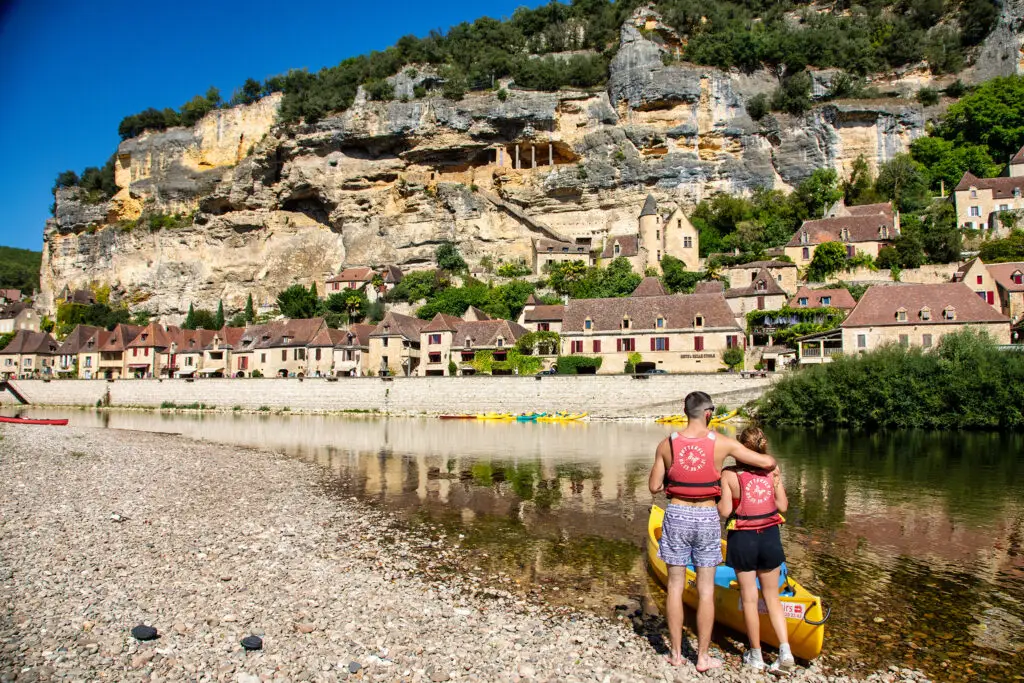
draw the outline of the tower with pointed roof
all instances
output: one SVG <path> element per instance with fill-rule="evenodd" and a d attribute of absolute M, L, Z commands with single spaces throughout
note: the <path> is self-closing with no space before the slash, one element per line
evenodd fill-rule
<path fill-rule="evenodd" d="M 664 251 L 664 236 L 662 232 L 661 218 L 657 210 L 657 202 L 652 194 L 648 194 L 641 211 L 638 221 L 640 260 L 640 264 L 644 270 L 652 268 L 660 272 L 660 258 Z"/>

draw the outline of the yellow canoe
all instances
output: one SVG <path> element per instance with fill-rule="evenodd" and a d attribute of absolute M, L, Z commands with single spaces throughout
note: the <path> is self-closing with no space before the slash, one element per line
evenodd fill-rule
<path fill-rule="evenodd" d="M 828 617 L 828 613 L 823 614 L 820 598 L 810 593 L 787 575 L 780 599 L 786 616 L 790 646 L 795 656 L 808 661 L 819 656 L 823 647 L 824 623 Z M 731 568 L 721 565 L 716 569 L 714 601 L 716 621 L 741 633 L 745 631 L 739 587 Z M 658 551 L 664 514 L 664 510 L 657 506 L 652 506 L 649 519 L 647 544 L 648 564 L 657 579 L 663 586 L 667 585 L 667 566 L 658 556 Z M 779 643 L 761 600 L 759 605 L 761 641 L 777 647 Z M 695 572 L 689 567 L 683 597 L 685 604 L 693 608 L 697 606 L 698 598 Z M 727 544 L 722 540 L 723 557 Z"/>
<path fill-rule="evenodd" d="M 579 413 L 561 413 L 546 415 L 537 419 L 538 422 L 549 422 L 556 423 L 576 421 L 581 420 L 589 414 L 585 412 Z"/>
<path fill-rule="evenodd" d="M 490 412 L 492 413 L 479 414 L 475 417 L 479 420 L 515 420 L 516 416 L 509 413 L 498 413 Z"/>
<path fill-rule="evenodd" d="M 685 415 L 670 415 L 657 418 L 655 422 L 663 424 L 685 424 L 689 421 Z M 738 410 L 733 410 L 713 417 L 709 424 L 719 424 L 727 421 L 738 415 Z"/>

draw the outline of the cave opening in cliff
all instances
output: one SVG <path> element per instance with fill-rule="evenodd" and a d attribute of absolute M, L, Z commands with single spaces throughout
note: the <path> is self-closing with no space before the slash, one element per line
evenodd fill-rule
<path fill-rule="evenodd" d="M 527 169 L 576 163 L 579 157 L 567 143 L 560 141 L 528 141 L 508 143 L 491 150 L 492 156 L 491 163 L 499 167 L 517 169 Z"/>
<path fill-rule="evenodd" d="M 330 215 L 334 208 L 334 205 L 312 192 L 308 192 L 292 196 L 282 202 L 282 210 L 304 214 L 311 219 L 322 224 L 329 224 Z"/>

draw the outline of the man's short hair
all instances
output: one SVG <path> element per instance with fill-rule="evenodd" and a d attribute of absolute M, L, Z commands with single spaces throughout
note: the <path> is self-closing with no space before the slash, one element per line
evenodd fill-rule
<path fill-rule="evenodd" d="M 714 409 L 714 404 L 710 395 L 701 391 L 696 391 L 688 394 L 684 400 L 684 412 L 689 419 L 703 419 L 705 411 Z"/>

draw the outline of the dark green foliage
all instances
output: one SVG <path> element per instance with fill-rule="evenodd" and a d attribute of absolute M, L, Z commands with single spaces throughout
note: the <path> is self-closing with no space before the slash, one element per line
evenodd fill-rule
<path fill-rule="evenodd" d="M 262 97 L 264 93 L 264 86 L 258 81 L 252 78 L 247 78 L 240 89 L 236 90 L 231 99 L 230 106 L 241 105 L 245 105 L 253 103 Z"/>
<path fill-rule="evenodd" d="M 384 79 L 376 79 L 365 84 L 365 88 L 367 96 L 370 100 L 381 101 L 390 101 L 394 99 L 394 88 L 391 83 Z"/>
<path fill-rule="evenodd" d="M 573 298 L 605 298 L 630 296 L 643 278 L 634 272 L 630 263 L 626 258 L 620 257 L 609 262 L 606 268 L 595 266 L 588 267 L 581 261 L 574 261 L 555 264 L 549 269 L 549 286 L 560 294 L 568 295 Z"/>
<path fill-rule="evenodd" d="M 214 324 L 214 329 L 218 330 L 225 326 L 225 317 L 223 304 L 222 300 L 219 300 L 217 310 L 215 315 Z"/>
<path fill-rule="evenodd" d="M 794 194 L 797 201 L 802 204 L 803 211 L 800 216 L 812 219 L 820 218 L 824 215 L 825 211 L 842 197 L 843 193 L 836 170 L 820 168 L 816 170 L 798 186 Z"/>
<path fill-rule="evenodd" d="M 824 425 L 844 427 L 870 428 L 979 429 L 1024 430 L 1024 354 L 999 351 L 988 337 L 966 330 L 942 338 L 934 352 L 892 345 L 863 355 L 836 357 L 832 363 L 807 367 L 787 376 L 772 386 L 758 404 L 758 417 L 767 424 L 786 425 Z"/>
<path fill-rule="evenodd" d="M 173 214 L 154 213 L 149 215 L 147 222 L 150 230 L 155 232 L 164 229 L 174 229 L 188 226 L 193 224 L 195 212 L 188 214 L 177 213 Z"/>
<path fill-rule="evenodd" d="M 472 278 L 466 278 L 464 286 L 442 288 L 433 293 L 424 305 L 416 311 L 416 315 L 422 319 L 429 320 L 439 313 L 461 317 L 470 306 L 479 308 L 491 317 L 514 320 L 518 317 L 528 298 L 534 291 L 534 285 L 523 280 L 514 280 L 501 286 L 491 286 Z"/>
<path fill-rule="evenodd" d="M 881 201 L 875 189 L 875 184 L 867 161 L 863 155 L 859 155 L 852 165 L 851 174 L 848 180 L 843 183 L 844 200 L 847 206 L 875 203 Z"/>
<path fill-rule="evenodd" d="M 238 312 L 227 322 L 228 326 L 233 327 L 244 327 L 247 321 L 244 312 Z"/>
<path fill-rule="evenodd" d="M 981 247 L 979 257 L 986 263 L 1024 261 L 1024 230 L 1014 230 L 1006 239 L 986 241 Z"/>
<path fill-rule="evenodd" d="M 894 246 L 886 246 L 879 249 L 878 255 L 875 260 L 876 267 L 883 269 L 890 269 L 894 267 L 900 267 L 900 258 L 899 253 Z"/>
<path fill-rule="evenodd" d="M 248 293 L 247 299 L 244 311 L 244 321 L 250 323 L 254 322 L 255 316 L 253 301 L 251 293 Z"/>
<path fill-rule="evenodd" d="M 732 347 L 724 351 L 722 357 L 723 363 L 732 370 L 743 365 L 745 358 L 745 353 L 743 349 L 739 347 Z"/>
<path fill-rule="evenodd" d="M 119 125 L 118 131 L 122 140 L 134 137 L 147 130 L 154 131 L 160 131 L 173 126 L 192 126 L 208 113 L 222 104 L 220 94 L 217 88 L 211 86 L 204 95 L 197 95 L 187 102 L 183 104 L 177 113 L 172 109 L 157 110 L 153 108 L 149 108 L 139 113 L 125 117 Z"/>
<path fill-rule="evenodd" d="M 844 288 L 848 290 L 855 301 L 859 301 L 870 285 L 864 284 L 854 284 L 843 281 L 839 281 L 836 286 Z"/>
<path fill-rule="evenodd" d="M 598 357 L 576 356 L 570 355 L 568 356 L 558 356 L 556 363 L 556 367 L 558 374 L 595 374 L 601 368 L 603 357 Z"/>
<path fill-rule="evenodd" d="M 774 92 L 771 99 L 771 109 L 779 111 L 783 111 L 790 114 L 797 115 L 803 114 L 813 105 L 810 97 L 812 84 L 811 76 L 804 69 L 793 74 L 786 76 L 779 87 Z"/>
<path fill-rule="evenodd" d="M 153 315 L 151 312 L 144 310 L 140 310 L 135 312 L 131 315 L 130 324 L 140 326 L 146 326 L 151 322 Z"/>
<path fill-rule="evenodd" d="M 937 191 L 943 188 L 948 195 L 965 173 L 969 171 L 978 177 L 992 177 L 999 173 L 999 165 L 993 162 L 986 147 L 970 143 L 955 144 L 940 137 L 929 136 L 920 138 L 911 144 L 911 156 L 923 167 L 930 190 Z"/>
<path fill-rule="evenodd" d="M 821 282 L 845 268 L 847 261 L 846 249 L 843 243 L 832 241 L 818 245 L 814 252 L 811 262 L 807 268 L 807 280 L 811 282 Z"/>
<path fill-rule="evenodd" d="M 39 276 L 41 264 L 41 252 L 10 247 L 0 246 L 0 288 L 15 288 L 20 290 L 25 294 L 31 294 L 39 288 Z"/>
<path fill-rule="evenodd" d="M 437 248 L 435 256 L 437 261 L 438 267 L 443 270 L 454 273 L 466 270 L 467 266 L 456 245 L 451 240 L 443 243 Z"/>
<path fill-rule="evenodd" d="M 277 304 L 280 311 L 286 318 L 307 319 L 316 317 L 319 305 L 316 293 L 296 283 L 277 295 Z"/>
<path fill-rule="evenodd" d="M 999 8 L 993 0 L 961 0 L 958 17 L 962 41 L 965 45 L 974 45 L 981 41 L 991 30 L 999 16 Z"/>
<path fill-rule="evenodd" d="M 79 182 L 78 174 L 72 170 L 66 170 L 66 171 L 59 173 L 56 179 L 52 190 L 54 193 L 59 189 L 77 186 Z"/>
<path fill-rule="evenodd" d="M 184 321 L 182 325 L 184 329 L 195 329 L 195 325 L 194 321 L 195 317 L 195 313 L 194 304 L 190 303 L 190 305 Z"/>
<path fill-rule="evenodd" d="M 661 263 L 663 274 L 661 280 L 667 292 L 672 293 L 692 293 L 699 282 L 713 279 L 708 271 L 695 272 L 687 271 L 683 262 L 677 258 L 667 254 L 662 257 Z"/>
<path fill-rule="evenodd" d="M 929 262 L 934 263 L 950 263 L 960 259 L 962 250 L 962 233 L 957 226 L 957 219 L 954 205 L 947 201 L 933 203 L 921 216 L 921 231 L 923 247 Z"/>
<path fill-rule="evenodd" d="M 918 102 L 925 106 L 932 106 L 938 103 L 939 99 L 939 93 L 935 88 L 926 87 L 919 89 L 915 96 Z"/>
<path fill-rule="evenodd" d="M 343 292 L 333 293 L 322 303 L 322 310 L 329 327 L 339 328 L 345 322 L 360 322 L 366 318 L 370 305 L 368 298 L 363 289 Z"/>
<path fill-rule="evenodd" d="M 11 332 L 0 334 L 0 351 L 6 348 L 14 338 L 16 336 L 16 332 Z"/>
<path fill-rule="evenodd" d="M 760 93 L 749 99 L 745 106 L 746 112 L 753 120 L 758 121 L 768 114 L 771 108 L 770 100 L 766 94 Z"/>
<path fill-rule="evenodd" d="M 790 308 L 784 305 L 781 309 L 773 311 L 756 310 L 746 314 L 747 330 L 751 335 L 766 336 L 765 327 L 773 327 L 772 336 L 777 343 L 788 344 L 798 337 L 834 329 L 842 322 L 845 316 L 844 312 L 830 307 L 810 309 L 806 308 Z"/>
<path fill-rule="evenodd" d="M 898 154 L 880 166 L 875 185 L 876 192 L 880 197 L 893 202 L 893 206 L 904 213 L 922 209 L 929 201 L 927 172 L 923 166 L 914 160 L 910 154 Z"/>
<path fill-rule="evenodd" d="M 207 309 L 197 309 L 191 303 L 189 309 L 181 328 L 193 330 L 199 329 L 210 330 L 221 329 L 217 325 L 216 316 L 213 312 Z"/>
<path fill-rule="evenodd" d="M 425 270 L 423 271 L 414 271 L 407 273 L 399 284 L 389 291 L 386 298 L 390 302 L 416 302 L 430 297 L 450 285 L 450 280 L 447 274 L 441 271 Z"/>
<path fill-rule="evenodd" d="M 106 304 L 99 303 L 91 305 L 86 305 L 70 303 L 60 303 L 57 308 L 56 325 L 58 335 L 62 337 L 69 333 L 79 324 L 95 326 L 111 330 L 118 324 L 126 324 L 130 322 L 131 315 L 126 307 L 113 308 Z"/>

